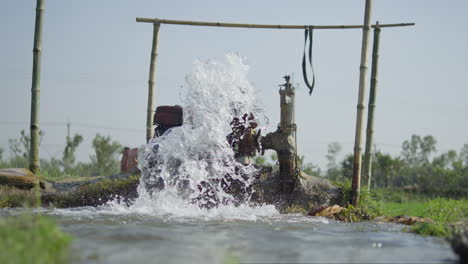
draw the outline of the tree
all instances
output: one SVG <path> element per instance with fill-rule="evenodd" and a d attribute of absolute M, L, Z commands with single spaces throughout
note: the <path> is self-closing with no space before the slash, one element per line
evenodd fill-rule
<path fill-rule="evenodd" d="M 25 159 L 29 159 L 30 143 L 30 139 L 29 135 L 26 134 L 25 130 L 21 130 L 21 132 L 20 139 L 9 139 L 9 144 L 11 154 L 16 157 L 21 157 Z M 41 129 L 39 132 L 40 139 L 39 141 L 39 145 L 41 144 L 44 133 Z"/>
<path fill-rule="evenodd" d="M 3 157 L 4 149 L 2 148 L 0 148 L 0 163 L 3 163 Z"/>
<path fill-rule="evenodd" d="M 462 162 L 464 166 L 468 167 L 468 144 L 464 144 L 464 145 L 461 150 L 460 153 L 459 157 Z"/>
<path fill-rule="evenodd" d="M 326 156 L 327 162 L 328 160 L 327 167 L 327 177 L 333 180 L 338 180 L 342 178 L 341 171 L 338 166 L 337 163 L 337 157 L 342 148 L 340 144 L 337 142 L 333 142 L 328 145 L 328 151 Z"/>
<path fill-rule="evenodd" d="M 119 165 L 117 156 L 122 150 L 122 145 L 116 141 L 112 141 L 111 136 L 103 136 L 98 133 L 94 139 L 93 138 L 92 144 L 95 151 L 95 154 L 90 157 L 92 163 L 94 167 L 97 171 L 98 175 L 109 175 L 115 173 L 119 171 Z"/>
<path fill-rule="evenodd" d="M 304 162 L 305 160 L 305 156 L 303 155 L 298 157 L 299 166 L 302 171 L 309 175 L 319 177 L 321 172 L 319 167 L 310 162 L 306 163 Z"/>
<path fill-rule="evenodd" d="M 9 144 L 9 147 L 11 155 L 11 156 L 16 157 L 20 157 L 24 156 L 22 154 L 21 146 L 18 140 L 16 139 L 10 139 L 8 140 Z"/>
<path fill-rule="evenodd" d="M 432 162 L 432 166 L 437 167 L 444 169 L 450 169 L 455 167 L 457 162 L 459 162 L 458 153 L 454 150 L 449 150 L 448 152 L 444 153 L 439 156 L 435 157 Z"/>
<path fill-rule="evenodd" d="M 63 161 L 62 159 L 64 169 L 67 173 L 73 165 L 75 161 L 75 153 L 78 146 L 83 140 L 82 136 L 78 134 L 73 135 L 73 139 L 68 136 L 66 138 L 66 145 L 63 154 Z"/>
<path fill-rule="evenodd" d="M 341 163 L 341 174 L 343 178 L 347 179 L 352 180 L 353 172 L 354 155 L 352 154 L 348 154 Z"/>
<path fill-rule="evenodd" d="M 434 137 L 430 135 L 426 135 L 423 139 L 418 135 L 413 134 L 410 140 L 404 140 L 402 147 L 402 152 L 401 154 L 403 158 L 409 166 L 415 167 L 419 166 L 423 164 L 429 164 L 431 154 L 436 151 L 436 141 Z"/>
<path fill-rule="evenodd" d="M 423 163 L 427 164 L 428 162 L 429 164 L 429 160 L 432 153 L 436 152 L 436 147 L 435 147 L 437 142 L 435 138 L 433 136 L 429 135 L 427 135 L 421 140 L 420 145 L 420 157 Z"/>
<path fill-rule="evenodd" d="M 336 163 L 337 157 L 342 148 L 340 144 L 337 142 L 333 142 L 329 144 L 328 145 L 328 151 L 326 156 L 327 162 L 328 160 L 327 167 L 328 169 L 337 167 L 337 161 Z"/>
<path fill-rule="evenodd" d="M 403 165 L 402 161 L 398 158 L 393 158 L 390 154 L 385 154 L 379 151 L 377 151 L 373 160 L 373 166 L 372 164 L 373 171 L 373 175 L 372 179 L 374 184 L 370 183 L 375 187 L 391 187 L 402 181 L 401 176 L 400 170 L 402 169 Z"/>
<path fill-rule="evenodd" d="M 410 165 L 416 166 L 419 165 L 418 153 L 421 140 L 420 136 L 412 134 L 410 141 L 406 140 L 405 140 L 402 145 L 402 152 L 401 154 L 404 160 Z"/>

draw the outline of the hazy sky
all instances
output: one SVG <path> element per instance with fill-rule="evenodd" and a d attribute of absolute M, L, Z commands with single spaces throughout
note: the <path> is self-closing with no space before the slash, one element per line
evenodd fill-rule
<path fill-rule="evenodd" d="M 79 160 L 87 161 L 91 152 L 91 139 L 98 133 L 111 136 L 126 146 L 137 147 L 145 142 L 147 84 L 152 33 L 152 24 L 135 23 L 135 17 L 155 17 L 173 19 L 273 24 L 363 24 L 364 0 L 288 1 L 219 1 L 99 0 L 45 0 L 46 6 L 43 41 L 40 114 L 41 128 L 46 133 L 40 150 L 41 158 L 61 157 L 65 141 L 67 120 L 71 123 L 71 132 L 82 134 L 85 140 L 78 150 Z M 296 117 L 298 128 L 299 153 L 306 155 L 308 161 L 324 166 L 328 143 L 335 141 L 342 144 L 344 154 L 353 152 L 362 30 L 340 30 L 314 31 L 314 64 L 317 79 L 314 94 L 309 97 L 302 80 L 301 63 L 303 48 L 303 30 L 233 29 L 161 25 L 155 105 L 179 103 L 179 87 L 186 85 L 185 77 L 190 71 L 194 60 L 221 57 L 231 51 L 246 57 L 251 67 L 250 80 L 259 91 L 259 96 L 271 121 L 271 132 L 279 121 L 279 96 L 277 90 L 284 74 L 292 74 L 297 85 Z M 468 0 L 373 0 L 372 20 L 384 23 L 417 22 L 415 27 L 393 28 L 383 29 L 381 35 L 380 63 L 375 128 L 375 139 L 378 149 L 394 154 L 400 153 L 402 142 L 413 134 L 432 134 L 437 140 L 439 153 L 452 149 L 459 150 L 468 140 L 467 104 L 468 94 L 468 31 Z M 18 138 L 22 129 L 29 130 L 33 38 L 36 0 L 3 0 L 0 13 L 0 145 L 8 154 L 8 138 Z"/>

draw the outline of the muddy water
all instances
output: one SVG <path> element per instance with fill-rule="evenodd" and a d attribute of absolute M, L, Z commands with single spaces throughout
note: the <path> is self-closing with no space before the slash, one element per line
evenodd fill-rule
<path fill-rule="evenodd" d="M 332 221 L 326 219 L 296 215 L 282 215 L 278 214 L 248 217 L 244 215 L 235 217 L 211 216 L 183 217 L 171 215 L 150 215 L 138 213 L 127 213 L 91 208 L 79 208 L 71 210 L 41 210 L 41 212 L 54 217 L 65 231 L 71 233 L 76 237 L 73 247 L 73 263 L 230 263 L 233 259 L 243 263 L 455 263 L 456 258 L 446 241 L 441 239 L 427 238 L 412 234 L 401 232 L 402 226 L 393 224 L 359 223 L 350 224 Z"/>

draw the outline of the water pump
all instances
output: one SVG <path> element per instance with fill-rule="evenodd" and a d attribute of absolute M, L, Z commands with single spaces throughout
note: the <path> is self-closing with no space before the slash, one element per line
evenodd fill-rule
<path fill-rule="evenodd" d="M 280 170 L 280 177 L 283 194 L 291 194 L 293 191 L 298 169 L 297 160 L 296 129 L 294 108 L 295 102 L 295 90 L 290 81 L 290 76 L 287 75 L 283 77 L 286 81 L 286 83 L 280 86 L 279 95 L 280 93 L 280 103 L 281 113 L 280 122 L 276 131 L 268 134 L 260 139 L 262 150 L 271 149 L 276 151 L 277 153 Z"/>

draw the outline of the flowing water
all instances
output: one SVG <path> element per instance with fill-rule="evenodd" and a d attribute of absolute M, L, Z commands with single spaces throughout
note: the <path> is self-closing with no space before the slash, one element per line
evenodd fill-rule
<path fill-rule="evenodd" d="M 248 68 L 238 56 L 230 54 L 223 59 L 195 63 L 193 71 L 187 78 L 188 85 L 181 92 L 184 110 L 184 125 L 173 129 L 161 137 L 154 139 L 140 149 L 139 157 L 142 179 L 138 189 L 139 197 L 132 205 L 128 206 L 112 202 L 102 206 L 67 209 L 39 209 L 35 211 L 54 217 L 65 231 L 74 234 L 73 263 L 334 263 L 453 263 L 456 259 L 447 242 L 440 239 L 428 238 L 401 232 L 402 227 L 394 224 L 362 223 L 341 223 L 321 218 L 298 215 L 281 215 L 272 205 L 253 205 L 248 202 L 249 192 L 243 197 L 235 197 L 224 191 L 231 182 L 223 181 L 227 176 L 248 186 L 250 179 L 241 176 L 255 173 L 255 167 L 239 166 L 234 159 L 232 151 L 226 140 L 226 135 L 231 132 L 229 121 L 251 111 L 257 117 L 260 127 L 265 128 L 267 123 L 255 99 L 255 91 L 247 78 Z M 16 210 L 2 210 L 0 214 L 15 214 Z"/>

